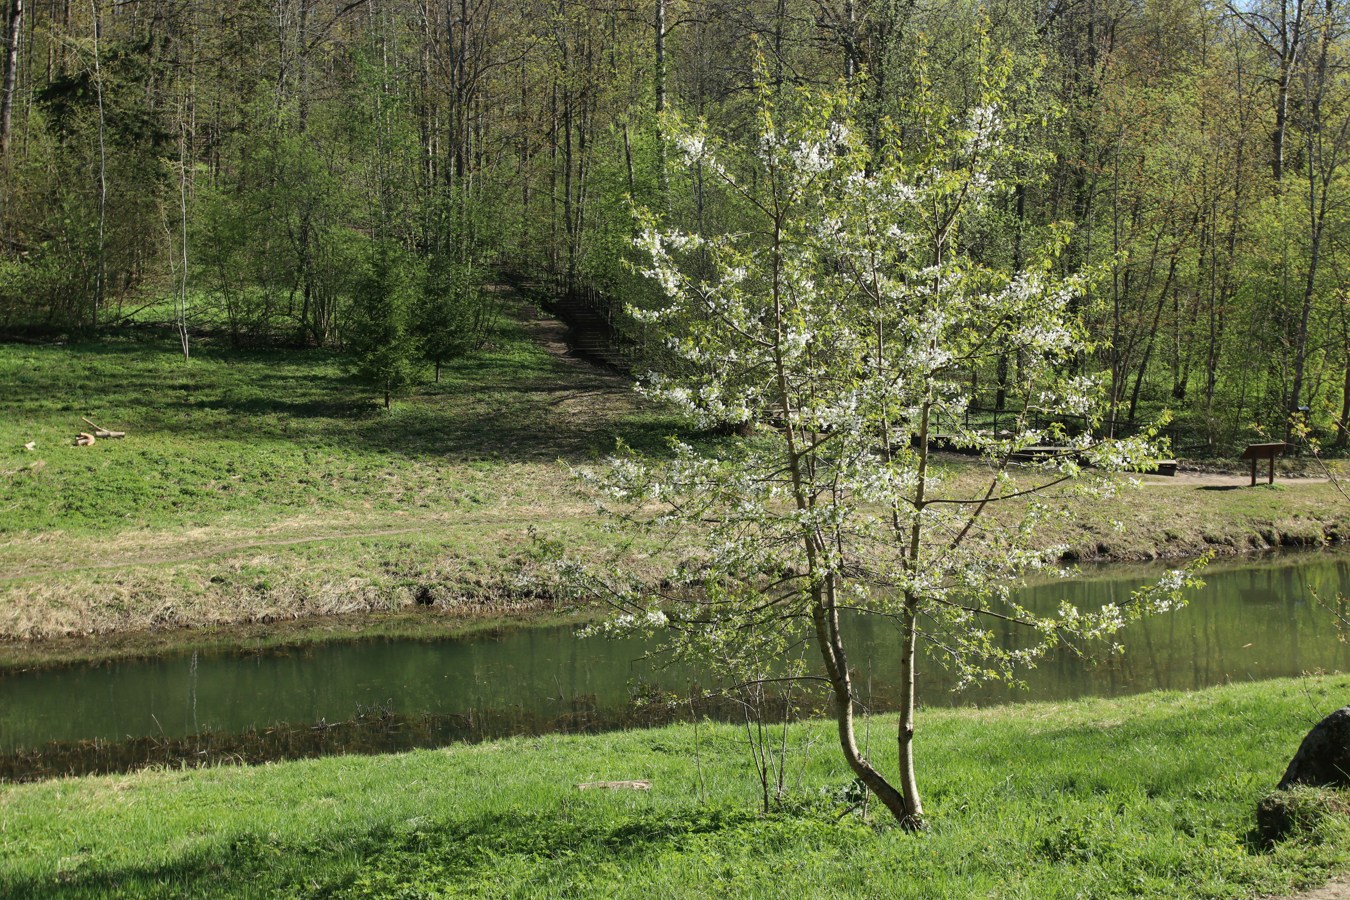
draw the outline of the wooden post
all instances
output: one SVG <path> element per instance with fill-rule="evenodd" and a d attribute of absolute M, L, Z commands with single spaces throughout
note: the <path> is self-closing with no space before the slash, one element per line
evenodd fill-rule
<path fill-rule="evenodd" d="M 1269 462 L 1269 478 L 1268 483 L 1273 485 L 1275 473 L 1275 455 L 1271 454 Z"/>
<path fill-rule="evenodd" d="M 1256 486 L 1257 482 L 1257 459 L 1253 456 L 1251 462 L 1251 486 Z"/>

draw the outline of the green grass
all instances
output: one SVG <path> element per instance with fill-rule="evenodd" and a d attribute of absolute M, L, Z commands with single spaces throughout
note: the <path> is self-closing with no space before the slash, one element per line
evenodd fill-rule
<path fill-rule="evenodd" d="M 340 357 L 323 351 L 246 352 L 205 343 L 186 364 L 168 336 L 67 346 L 0 345 L 0 553 L 0 638 L 42 638 L 261 621 L 409 607 L 418 591 L 432 591 L 440 608 L 495 615 L 537 603 L 512 591 L 531 561 L 532 532 L 583 546 L 606 540 L 587 503 L 573 494 L 564 465 L 596 459 L 619 439 L 658 452 L 681 424 L 660 409 L 642 405 L 625 380 L 546 351 L 532 335 L 532 315 L 510 297 L 485 352 L 443 367 L 439 385 L 427 379 L 386 413 L 371 392 L 345 374 Z M 86 448 L 72 446 L 83 415 L 128 435 Z"/>
<path fill-rule="evenodd" d="M 615 388 L 613 379 L 563 362 L 543 351 L 514 320 L 504 319 L 492 337 L 490 351 L 443 367 L 441 384 L 426 383 L 386 414 L 370 391 L 344 374 L 340 357 L 323 351 L 244 352 L 213 346 L 200 347 L 186 364 L 168 341 L 116 341 L 56 347 L 0 344 L 0 473 L 4 474 L 0 536 L 55 530 L 74 535 L 108 534 L 131 528 L 192 527 L 294 515 L 359 511 L 376 515 L 418 509 L 465 511 L 519 497 L 520 483 L 501 475 L 514 467 L 583 459 L 613 447 L 616 436 L 653 447 L 679 427 L 673 420 L 639 406 Z M 91 449 L 71 446 L 83 416 L 128 434 L 127 439 L 101 441 Z"/>
<path fill-rule="evenodd" d="M 866 821 L 847 805 L 850 783 L 826 723 L 805 723 L 792 729 L 788 799 L 761 816 L 740 730 L 707 724 L 592 736 L 536 738 L 379 757 L 354 757 L 190 772 L 158 771 L 0 788 L 0 895 L 55 896 L 699 897 L 1254 897 L 1318 883 L 1350 862 L 1350 824 L 1329 820 L 1270 849 L 1252 837 L 1254 805 L 1272 788 L 1307 728 L 1350 694 L 1350 677 L 1334 676 L 1230 686 L 1191 694 L 1160 693 L 1120 699 L 922 712 L 918 748 L 931 829 L 907 835 L 875 814 Z M 649 778 L 650 792 L 577 791 L 579 781 Z M 870 728 L 874 754 L 883 766 L 893 765 L 892 723 L 878 718 Z"/>

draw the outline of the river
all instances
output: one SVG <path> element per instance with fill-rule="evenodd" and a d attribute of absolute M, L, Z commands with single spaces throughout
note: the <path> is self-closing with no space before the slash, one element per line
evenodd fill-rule
<path fill-rule="evenodd" d="M 0 777 L 25 777 L 29 769 L 83 771 L 63 758 L 77 747 L 100 749 L 110 761 L 94 769 L 127 768 L 142 756 L 172 760 L 189 745 L 200 756 L 227 754 L 228 736 L 251 733 L 254 740 L 294 746 L 274 756 L 367 751 L 550 730 L 589 730 L 658 721 L 685 708 L 633 701 L 664 691 L 680 692 L 702 678 L 695 670 L 661 667 L 659 646 L 637 638 L 582 637 L 571 626 L 524 626 L 493 635 L 453 640 L 360 640 L 261 653 L 194 653 L 15 672 L 0 676 L 0 753 L 29 760 L 0 769 Z M 1125 654 L 1115 659 L 1084 659 L 1062 651 L 1025 674 L 1026 687 L 987 685 L 953 693 L 953 678 L 930 659 L 921 663 L 920 702 L 926 705 L 969 705 L 1121 694 L 1158 689 L 1192 690 L 1227 682 L 1287 676 L 1316 671 L 1350 671 L 1350 646 L 1339 639 L 1332 615 L 1313 598 L 1350 594 L 1350 555 L 1299 554 L 1213 565 L 1186 608 L 1131 625 L 1124 634 Z M 850 622 L 851 656 L 865 700 L 876 710 L 891 707 L 899 649 L 895 629 L 886 619 Z M 1051 610 L 1064 598 L 1086 609 L 1124 600 L 1158 570 L 1101 568 L 1074 579 L 1023 588 L 1019 599 L 1032 610 Z M 355 719 L 385 725 L 356 738 L 333 725 Z M 143 749 L 119 754 L 119 743 Z M 240 758 L 272 754 L 266 748 Z"/>

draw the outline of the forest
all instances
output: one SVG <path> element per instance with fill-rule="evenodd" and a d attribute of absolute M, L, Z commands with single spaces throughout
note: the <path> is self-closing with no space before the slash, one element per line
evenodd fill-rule
<path fill-rule="evenodd" d="M 966 256 L 992 268 L 1021 270 L 1029 249 L 1063 236 L 1060 274 L 1092 273 L 1079 309 L 1094 340 L 1077 367 L 1102 374 L 1108 430 L 1125 432 L 1169 414 L 1177 453 L 1228 456 L 1252 439 L 1301 435 L 1343 450 L 1350 433 L 1350 5 L 1339 0 L 1039 0 L 645 0 L 3 0 L 3 90 L 0 94 L 0 335 L 29 340 L 107 333 L 152 319 L 176 328 L 186 356 L 201 337 L 238 346 L 346 349 L 397 393 L 427 367 L 474 351 L 483 339 L 491 280 L 522 279 L 600 307 L 641 354 L 662 352 L 630 310 L 659 301 L 657 288 L 637 274 L 634 209 L 648 209 L 685 231 L 715 235 L 747 228 L 743 212 L 671 145 L 671 122 L 696 122 L 728 141 L 754 136 L 758 98 L 807 90 L 847 90 L 871 141 L 893 140 L 915 156 L 982 109 L 991 70 L 1005 84 L 998 113 L 1016 140 L 996 201 L 951 238 Z M 1004 410 L 1021 361 L 1013 353 L 967 366 L 978 413 Z"/>

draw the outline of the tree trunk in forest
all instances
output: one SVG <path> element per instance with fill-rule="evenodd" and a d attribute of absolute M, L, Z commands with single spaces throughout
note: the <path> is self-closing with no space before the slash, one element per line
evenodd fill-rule
<path fill-rule="evenodd" d="M 100 52 L 101 28 L 101 18 L 99 0 L 91 0 L 90 5 L 93 21 L 93 77 L 97 102 L 98 144 L 98 205 L 96 275 L 93 301 L 92 326 L 97 327 L 105 300 L 106 290 L 106 249 L 105 244 L 107 193 L 107 181 L 106 124 Z"/>
<path fill-rule="evenodd" d="M 573 138 L 575 97 L 572 83 L 573 79 L 570 29 L 564 28 L 559 37 L 561 56 L 560 63 L 562 82 L 560 95 L 561 103 L 560 107 L 562 139 L 562 193 L 563 237 L 566 243 L 565 254 L 564 291 L 570 296 L 575 288 L 574 279 L 576 268 L 574 224 L 574 147 Z"/>
<path fill-rule="evenodd" d="M 844 74 L 847 81 L 852 82 L 858 73 L 859 65 L 856 12 L 854 0 L 845 0 L 844 7 L 842 40 L 844 55 Z"/>
<path fill-rule="evenodd" d="M 655 113 L 659 122 L 666 108 L 667 66 L 665 48 L 665 39 L 667 31 L 666 19 L 667 11 L 666 0 L 656 0 L 654 28 L 655 34 L 655 58 L 654 75 Z M 664 138 L 658 133 L 656 144 L 658 182 L 663 202 L 668 193 L 666 149 Z"/>
<path fill-rule="evenodd" d="M 1142 384 L 1147 372 L 1151 357 L 1161 315 L 1165 303 L 1166 293 L 1164 288 L 1164 293 L 1160 294 L 1154 317 L 1149 331 L 1141 361 L 1137 371 L 1128 406 L 1127 421 L 1131 425 L 1135 423 L 1138 402 L 1141 394 Z"/>
<path fill-rule="evenodd" d="M 1272 173 L 1277 193 L 1284 173 L 1284 161 L 1289 119 L 1290 89 L 1303 38 L 1304 12 L 1303 0 L 1294 0 L 1294 21 L 1289 21 L 1289 0 L 1283 0 L 1280 5 L 1280 20 L 1278 36 L 1278 72 L 1276 80 L 1276 105 L 1274 130 L 1272 134 Z"/>
<path fill-rule="evenodd" d="M 550 121 L 549 134 L 549 179 L 548 192 L 549 220 L 548 269 L 550 276 L 556 279 L 558 272 L 558 193 L 557 189 L 558 175 L 559 139 L 558 80 L 556 76 L 551 80 L 549 102 Z"/>
<path fill-rule="evenodd" d="M 1309 231 L 1308 266 L 1302 292 L 1297 330 L 1294 336 L 1294 356 L 1291 387 L 1286 407 L 1286 440 L 1292 439 L 1301 411 L 1308 353 L 1310 316 L 1316 295 L 1316 285 L 1326 229 L 1330 193 L 1341 159 L 1342 146 L 1337 139 L 1345 138 L 1345 125 L 1341 126 L 1339 135 L 1329 125 L 1323 102 L 1329 79 L 1330 33 L 1326 25 L 1322 31 L 1321 46 L 1313 76 L 1316 80 L 1310 97 L 1307 126 L 1310 135 L 1305 153 L 1308 185 L 1307 204 Z"/>
<path fill-rule="evenodd" d="M 1276 194 L 1280 194 L 1290 117 L 1291 90 L 1299 57 L 1303 48 L 1309 3 L 1305 4 L 1305 0 L 1278 0 L 1278 11 L 1268 15 L 1256 15 L 1237 11 L 1238 18 L 1274 58 L 1276 70 L 1275 80 L 1275 120 L 1271 136 L 1271 169 Z"/>
<path fill-rule="evenodd" d="M 532 152 L 530 131 L 523 122 L 519 127 L 519 168 L 521 191 L 521 209 L 519 239 L 519 250 L 521 257 L 525 257 L 529 244 L 532 196 L 531 187 L 531 170 Z M 529 108 L 528 72 L 523 58 L 520 67 L 520 107 L 523 112 Z"/>
<path fill-rule="evenodd" d="M 787 15 L 787 9 L 786 0 L 778 0 L 774 26 L 773 37 L 774 69 L 773 84 L 776 89 L 780 89 L 784 82 L 786 66 L 783 57 L 783 48 Z"/>
<path fill-rule="evenodd" d="M 13 107 L 17 86 L 17 75 L 19 63 L 19 49 L 23 23 L 24 11 L 23 0 L 11 0 L 8 27 L 5 43 L 5 62 L 3 85 L 0 89 L 0 156 L 7 156 L 11 142 Z"/>
<path fill-rule="evenodd" d="M 1336 446 L 1343 447 L 1350 445 L 1350 345 L 1346 346 L 1346 354 L 1342 404 L 1340 416 L 1337 425 L 1337 435 L 1335 440 Z"/>
<path fill-rule="evenodd" d="M 298 231 L 299 276 L 302 296 L 301 333 L 309 331 L 317 345 L 322 346 L 326 339 L 320 324 L 322 317 L 317 310 L 317 302 L 313 295 L 311 249 L 312 205 L 308 196 L 303 196 L 301 203 Z M 302 137 L 308 132 L 309 102 L 308 29 L 309 8 L 311 0 L 300 0 L 297 48 L 297 131 Z"/>

